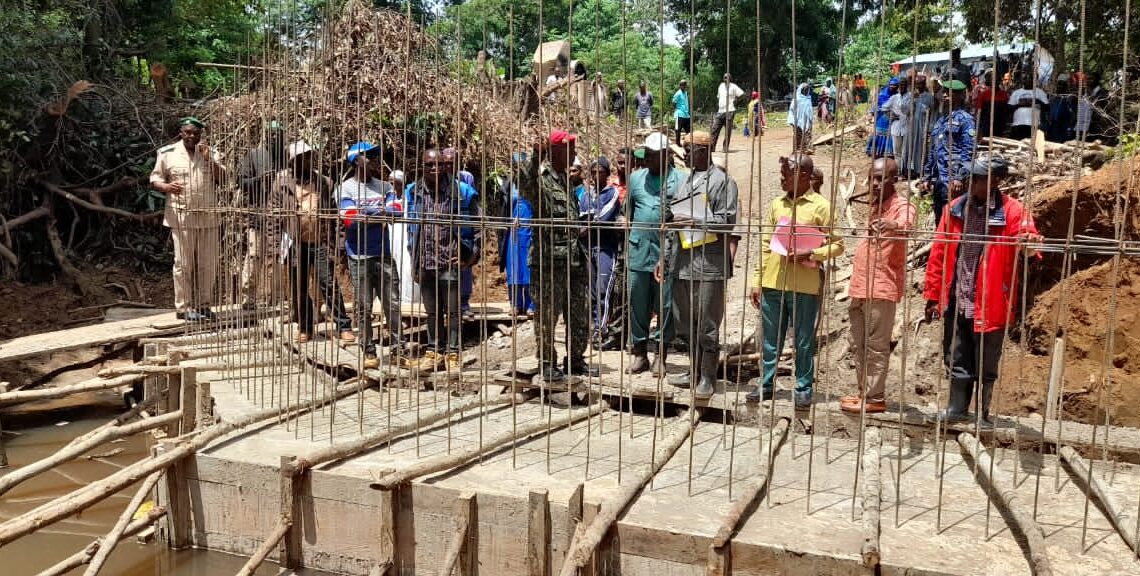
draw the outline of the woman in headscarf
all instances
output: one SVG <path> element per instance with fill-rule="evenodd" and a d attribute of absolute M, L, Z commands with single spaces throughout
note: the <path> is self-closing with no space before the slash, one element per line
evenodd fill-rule
<path fill-rule="evenodd" d="M 761 103 L 759 91 L 753 91 L 751 94 L 751 99 L 748 106 L 748 118 L 747 127 L 752 137 L 755 138 L 761 134 L 766 127 L 766 117 L 762 101 Z"/>
<path fill-rule="evenodd" d="M 810 91 L 810 85 L 805 82 L 799 85 L 791 103 L 787 121 L 794 129 L 793 152 L 800 151 L 806 151 L 810 145 L 814 113 Z"/>
<path fill-rule="evenodd" d="M 890 79 L 887 86 L 883 87 L 879 94 L 873 110 L 875 115 L 874 132 L 867 142 L 866 154 L 872 158 L 878 158 L 893 154 L 893 146 L 890 134 L 891 119 L 886 107 L 891 97 L 898 91 L 899 79 L 895 77 Z"/>

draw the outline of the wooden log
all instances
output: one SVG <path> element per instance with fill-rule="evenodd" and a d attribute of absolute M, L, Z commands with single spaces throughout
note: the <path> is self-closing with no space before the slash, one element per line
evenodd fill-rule
<path fill-rule="evenodd" d="M 96 576 L 102 568 L 107 559 L 124 536 L 125 531 L 137 511 L 144 501 L 152 491 L 164 473 L 161 469 L 147 477 L 118 519 L 116 523 L 104 538 L 84 573 L 84 576 Z"/>
<path fill-rule="evenodd" d="M 75 569 L 88 563 L 98 551 L 102 544 L 102 538 L 98 538 L 83 549 L 57 563 L 51 567 L 40 572 L 37 576 L 61 576 L 70 572 Z M 131 521 L 123 531 L 122 537 L 127 538 L 137 535 L 150 528 L 154 522 L 162 518 L 166 513 L 164 508 L 157 506 L 148 511 L 145 517 Z"/>
<path fill-rule="evenodd" d="M 854 133 L 863 128 L 861 125 L 850 125 L 837 132 L 828 133 L 817 138 L 812 142 L 811 146 L 814 147 L 830 143 L 836 139 L 837 137 L 841 139 L 848 134 Z"/>
<path fill-rule="evenodd" d="M 174 412 L 133 423 L 101 429 L 97 434 L 85 437 L 79 442 L 72 442 L 50 456 L 16 469 L 0 478 L 0 496 L 21 483 L 61 464 L 75 459 L 91 450 L 104 445 L 112 440 L 123 438 L 177 421 L 181 418 L 181 412 Z"/>
<path fill-rule="evenodd" d="M 5 469 L 9 467 L 9 465 L 3 433 L 2 418 L 0 418 L 0 469 Z M 10 383 L 4 382 L 0 384 L 0 394 L 6 393 Z M 1 495 L 4 492 L 0 492 Z"/>
<path fill-rule="evenodd" d="M 477 550 L 477 545 L 472 545 L 473 536 L 477 536 L 478 527 L 475 522 L 476 508 L 476 495 L 472 492 L 464 492 L 456 499 L 455 521 L 453 537 L 446 550 L 442 561 L 439 576 L 450 576 L 458 566 L 460 575 L 469 576 L 473 574 L 474 561 L 471 552 Z"/>
<path fill-rule="evenodd" d="M 518 427 L 517 430 L 506 430 L 484 439 L 481 447 L 477 445 L 415 462 L 410 466 L 384 474 L 380 479 L 370 484 L 373 489 L 382 490 L 390 490 L 396 486 L 409 482 L 415 478 L 453 469 L 467 464 L 485 454 L 496 451 L 501 447 L 515 441 L 522 441 L 531 436 L 561 429 L 565 425 L 569 425 L 588 417 L 596 415 L 609 405 L 603 402 L 599 402 L 587 407 L 573 410 L 567 418 L 560 417 L 556 424 L 552 425 L 543 419 L 534 420 Z"/>
<path fill-rule="evenodd" d="M 880 429 L 876 427 L 866 427 L 864 435 L 864 451 L 861 463 L 863 483 L 862 490 L 862 518 L 863 540 L 861 551 L 864 566 L 874 570 L 880 563 L 880 519 L 881 497 L 881 436 Z"/>
<path fill-rule="evenodd" d="M 179 364 L 165 365 L 134 364 L 133 365 L 103 368 L 98 374 L 100 378 L 107 378 L 128 375 L 169 375 L 179 373 L 182 368 Z M 261 368 L 279 368 L 287 364 L 289 360 L 266 360 L 245 362 L 205 364 L 194 366 L 200 372 L 238 370 Z M 180 358 L 180 360 L 189 360 L 188 356 Z"/>
<path fill-rule="evenodd" d="M 747 512 L 757 501 L 761 494 L 765 492 L 771 480 L 772 470 L 765 468 L 746 485 L 743 494 L 733 501 L 732 507 L 723 519 L 709 546 L 709 559 L 706 572 L 707 576 L 723 576 L 728 573 L 728 559 L 730 539 L 737 530 L 741 521 Z M 775 427 L 768 432 L 771 437 L 771 448 L 774 453 L 778 453 L 787 435 L 789 419 L 784 417 L 779 419 Z M 769 441 L 761 440 L 761 453 L 757 460 L 767 462 Z"/>
<path fill-rule="evenodd" d="M 1078 480 L 1077 484 L 1082 486 L 1088 493 L 1098 501 L 1107 513 L 1108 518 L 1118 533 L 1129 547 L 1135 551 L 1137 546 L 1135 529 L 1135 520 L 1131 511 L 1131 506 L 1123 504 L 1127 499 L 1110 485 L 1106 485 L 1098 476 L 1092 474 L 1091 465 L 1070 446 L 1062 446 L 1059 451 L 1059 455 L 1070 468 Z"/>
<path fill-rule="evenodd" d="M 236 574 L 239 576 L 252 576 L 260 566 L 268 557 L 280 542 L 291 529 L 292 523 L 283 519 L 279 521 L 274 530 Z"/>
<path fill-rule="evenodd" d="M 351 385 L 338 387 L 334 393 L 317 400 L 303 399 L 286 406 L 267 408 L 254 412 L 234 421 L 220 423 L 188 437 L 177 439 L 165 453 L 142 460 L 124 468 L 109 476 L 78 489 L 0 524 L 0 547 L 12 541 L 76 513 L 80 512 L 158 470 L 164 469 L 222 437 L 245 428 L 281 418 L 286 419 L 318 409 L 340 397 L 358 392 L 364 386 L 354 381 Z"/>
<path fill-rule="evenodd" d="M 549 504 L 548 492 L 544 490 L 532 490 L 529 495 L 527 534 L 527 556 L 528 576 L 546 576 L 549 572 L 550 533 Z"/>
<path fill-rule="evenodd" d="M 991 458 L 987 451 L 975 448 L 981 444 L 969 432 L 963 432 L 958 435 L 957 440 L 963 452 L 969 455 L 974 462 L 974 474 L 993 502 L 1006 512 L 1008 525 L 1016 532 L 1020 532 L 1024 539 L 1019 541 L 1026 549 L 1031 573 L 1037 576 L 1049 576 L 1053 574 L 1047 553 L 1047 548 L 1041 528 L 1035 521 L 1030 511 L 1022 504 L 1012 483 L 999 468 L 991 467 Z"/>
<path fill-rule="evenodd" d="M 1055 421 L 1057 409 L 1061 399 L 1062 377 L 1064 370 L 1064 364 L 1065 336 L 1062 334 L 1054 338 L 1054 344 L 1051 353 L 1050 369 L 1048 374 L 1045 419 Z"/>
<path fill-rule="evenodd" d="M 573 536 L 560 572 L 560 576 L 575 576 L 578 570 L 586 566 L 595 551 L 611 527 L 644 487 L 665 465 L 695 429 L 700 420 L 701 408 L 693 408 L 691 413 L 685 410 L 669 427 L 669 432 L 659 445 L 652 458 L 652 465 L 649 470 L 642 473 L 620 488 L 616 495 L 603 502 L 597 514 L 589 524 L 582 524 Z"/>
<path fill-rule="evenodd" d="M 0 393 L 0 406 L 5 406 L 40 400 L 61 398 L 77 393 L 95 391 L 115 388 L 130 385 L 145 378 L 141 375 L 129 375 L 109 379 L 97 378 L 71 385 L 33 390 L 24 390 Z"/>

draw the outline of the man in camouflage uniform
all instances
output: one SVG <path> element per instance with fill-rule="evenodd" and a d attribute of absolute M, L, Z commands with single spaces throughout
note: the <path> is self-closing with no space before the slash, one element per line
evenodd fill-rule
<path fill-rule="evenodd" d="M 577 199 L 569 180 L 569 171 L 576 154 L 575 144 L 576 136 L 561 130 L 555 130 L 534 145 L 534 152 L 520 175 L 519 194 L 533 206 L 535 219 L 545 224 L 536 228 L 536 237 L 530 248 L 529 261 L 532 282 L 538 288 L 535 294 L 539 325 L 536 335 L 536 355 L 540 363 L 542 376 L 548 383 L 563 380 L 566 372 L 579 375 L 596 376 L 598 371 L 587 364 L 584 357 L 589 337 L 588 259 L 579 241 L 579 208 Z M 561 315 L 568 328 L 567 341 L 568 355 L 563 366 L 559 365 L 554 344 L 556 326 Z"/>

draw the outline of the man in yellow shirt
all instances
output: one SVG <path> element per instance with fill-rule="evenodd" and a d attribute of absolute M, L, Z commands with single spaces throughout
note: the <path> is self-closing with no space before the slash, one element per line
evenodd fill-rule
<path fill-rule="evenodd" d="M 217 187 L 223 180 L 225 171 L 219 156 L 202 141 L 203 122 L 193 116 L 180 119 L 180 141 L 158 149 L 156 162 L 149 179 L 151 188 L 166 195 L 164 225 L 172 230 L 174 250 L 174 297 L 177 317 L 191 321 L 214 320 L 214 315 L 210 308 L 214 302 L 218 260 L 219 230 Z"/>
<path fill-rule="evenodd" d="M 797 152 L 786 158 L 781 158 L 781 187 L 787 194 L 772 201 L 761 241 L 761 255 L 750 281 L 750 300 L 761 312 L 760 338 L 763 354 L 762 377 L 752 380 L 756 388 L 746 396 L 748 402 L 772 399 L 778 358 L 781 354 L 789 322 L 794 327 L 796 388 L 794 394 L 796 409 L 810 408 L 814 380 L 815 330 L 822 288 L 821 264 L 841 254 L 843 250 L 842 239 L 833 228 L 833 215 L 830 203 L 813 189 L 814 165 L 811 156 Z M 773 237 L 779 224 L 791 227 L 791 238 L 813 233 L 818 240 L 812 243 L 810 235 L 791 242 L 784 241 L 788 254 L 773 252 Z M 814 244 L 819 247 L 796 247 Z M 806 230 L 795 230 L 800 225 Z"/>

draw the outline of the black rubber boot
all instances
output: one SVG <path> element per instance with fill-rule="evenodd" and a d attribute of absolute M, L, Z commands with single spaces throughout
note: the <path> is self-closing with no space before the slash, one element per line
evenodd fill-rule
<path fill-rule="evenodd" d="M 701 361 L 699 365 L 700 371 L 699 379 L 694 394 L 696 399 L 707 399 L 712 397 L 715 392 L 717 377 L 719 366 L 719 354 L 715 352 L 703 351 L 700 354 Z"/>
<path fill-rule="evenodd" d="M 647 344 L 644 342 L 634 344 L 630 354 L 630 362 L 624 371 L 628 374 L 638 374 L 649 370 L 649 363 L 647 355 Z"/>
<path fill-rule="evenodd" d="M 658 352 L 655 356 L 651 369 L 651 374 L 655 377 L 661 377 L 666 375 L 666 361 L 668 354 L 669 346 L 662 346 L 664 347 L 659 347 Z"/>
<path fill-rule="evenodd" d="M 991 429 L 995 426 L 990 415 L 991 404 L 994 382 L 982 382 L 979 393 L 979 411 L 981 415 L 980 427 L 984 429 Z"/>
<path fill-rule="evenodd" d="M 943 410 L 936 416 L 929 417 L 928 421 L 935 422 L 939 419 L 945 422 L 952 423 L 963 422 L 969 420 L 968 410 L 973 392 L 974 384 L 972 381 L 952 380 L 950 384 L 949 398 L 947 408 Z"/>

